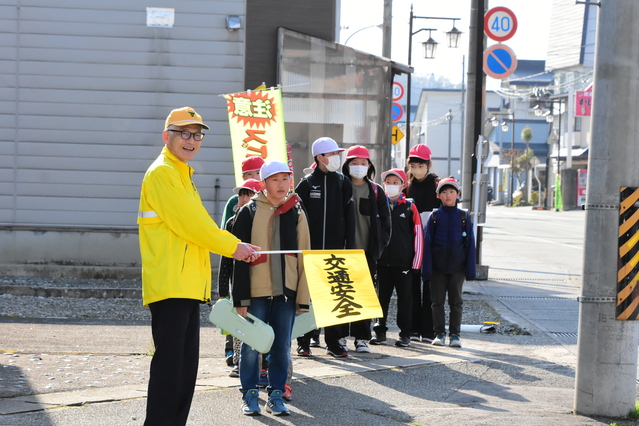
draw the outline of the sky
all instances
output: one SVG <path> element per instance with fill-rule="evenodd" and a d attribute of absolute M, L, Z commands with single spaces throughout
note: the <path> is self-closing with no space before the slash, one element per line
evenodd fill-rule
<path fill-rule="evenodd" d="M 421 16 L 460 18 L 454 25 L 463 32 L 459 48 L 455 49 L 446 47 L 446 32 L 452 28 L 452 21 L 436 20 L 414 19 L 413 31 L 423 28 L 438 28 L 431 35 L 438 43 L 435 59 L 423 59 L 421 42 L 428 40 L 428 31 L 423 31 L 413 36 L 412 64 L 416 74 L 433 74 L 445 77 L 455 84 L 460 83 L 463 75 L 462 56 L 466 55 L 466 72 L 468 61 L 468 49 L 471 0 L 393 0 L 392 44 L 391 59 L 404 64 L 408 64 L 408 41 L 410 8 L 412 3 L 414 15 Z M 546 60 L 550 18 L 551 0 L 486 0 L 489 9 L 498 6 L 503 6 L 512 10 L 517 18 L 518 28 L 514 36 L 503 43 L 514 51 L 518 59 L 539 60 Z M 381 57 L 382 49 L 382 29 L 374 27 L 366 29 L 354 34 L 358 29 L 383 23 L 383 0 L 341 0 L 339 42 L 343 44 L 353 34 L 346 45 Z M 487 89 L 499 88 L 499 80 L 487 77 Z M 488 46 L 498 43 L 488 38 Z"/>

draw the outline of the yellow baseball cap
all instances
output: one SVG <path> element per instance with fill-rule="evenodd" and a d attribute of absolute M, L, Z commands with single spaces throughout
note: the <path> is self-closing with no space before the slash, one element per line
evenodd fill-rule
<path fill-rule="evenodd" d="M 166 119 L 165 128 L 166 130 L 171 125 L 180 126 L 184 126 L 192 124 L 196 124 L 200 125 L 205 129 L 211 129 L 202 122 L 202 118 L 193 108 L 189 107 L 183 107 L 181 108 L 172 110 Z"/>

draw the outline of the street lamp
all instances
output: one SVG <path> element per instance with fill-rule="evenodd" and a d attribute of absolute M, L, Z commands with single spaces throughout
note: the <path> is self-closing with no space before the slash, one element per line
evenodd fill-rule
<path fill-rule="evenodd" d="M 506 112 L 495 112 L 492 118 L 489 120 L 492 126 L 496 128 L 496 127 L 500 126 L 502 132 L 507 132 L 512 128 L 511 148 L 507 152 L 502 149 L 501 134 L 500 135 L 500 155 L 506 157 L 510 157 L 511 170 L 510 185 L 510 189 L 506 191 L 509 202 L 509 206 L 513 206 L 513 201 L 512 192 L 514 192 L 514 175 L 513 171 L 514 167 L 514 158 L 520 153 L 514 149 L 515 143 L 515 112 L 514 108 Z M 504 117 L 498 120 L 497 116 Z"/>
<path fill-rule="evenodd" d="M 435 29 L 420 29 L 419 31 L 425 30 L 429 31 L 429 37 L 427 41 L 422 43 L 424 55 L 425 60 L 426 59 L 434 59 L 437 46 L 439 43 L 434 40 L 431 35 L 431 31 Z"/>
<path fill-rule="evenodd" d="M 381 29 L 383 26 L 383 24 L 375 24 L 377 25 L 373 25 L 367 26 L 356 31 L 351 34 L 346 40 L 346 41 L 342 44 L 347 45 L 348 41 L 356 34 L 362 31 L 367 29 L 376 27 Z"/>
<path fill-rule="evenodd" d="M 437 43 L 431 36 L 432 31 L 438 30 L 434 28 L 422 28 L 413 32 L 413 19 L 453 20 L 453 28 L 447 32 L 447 41 L 448 47 L 454 48 L 458 47 L 462 32 L 455 27 L 455 22 L 461 18 L 415 16 L 413 13 L 413 7 L 411 4 L 409 24 L 408 64 L 411 67 L 412 55 L 412 37 L 416 34 L 422 31 L 429 31 L 429 37 L 427 41 L 422 43 L 424 51 L 424 57 L 427 59 L 433 59 L 435 54 Z M 407 91 L 406 98 L 407 102 L 406 109 L 406 131 L 405 135 L 406 141 L 406 155 L 408 155 L 410 148 L 410 138 L 411 132 L 410 125 L 411 120 L 410 116 L 411 112 L 411 73 L 407 74 Z"/>

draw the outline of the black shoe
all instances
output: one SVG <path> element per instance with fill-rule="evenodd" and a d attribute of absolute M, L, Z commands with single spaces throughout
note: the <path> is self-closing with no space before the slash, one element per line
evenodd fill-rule
<path fill-rule="evenodd" d="M 321 347 L 319 338 L 317 337 L 312 337 L 310 343 L 310 347 Z"/>
<path fill-rule="evenodd" d="M 396 346 L 401 347 L 407 347 L 410 345 L 410 341 L 411 341 L 409 337 L 403 336 L 404 337 L 400 337 L 395 343 Z"/>
<path fill-rule="evenodd" d="M 233 357 L 234 353 L 232 350 L 226 352 L 226 359 L 225 359 L 227 366 L 231 367 L 234 365 L 233 361 Z"/>
<path fill-rule="evenodd" d="M 372 338 L 369 343 L 372 345 L 381 345 L 386 344 L 386 333 L 381 331 L 375 331 L 375 337 Z"/>
<path fill-rule="evenodd" d="M 336 345 L 327 346 L 327 350 L 326 351 L 327 355 L 331 355 L 334 357 L 348 357 L 348 352 L 344 350 L 342 346 L 338 344 Z"/>
<path fill-rule="evenodd" d="M 306 357 L 310 357 L 311 355 L 311 351 L 309 347 L 305 345 L 299 345 L 297 349 L 297 355 L 299 356 Z"/>

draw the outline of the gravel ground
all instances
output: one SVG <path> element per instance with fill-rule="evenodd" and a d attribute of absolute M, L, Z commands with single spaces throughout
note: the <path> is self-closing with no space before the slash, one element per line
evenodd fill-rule
<path fill-rule="evenodd" d="M 0 294 L 0 317 L 41 318 L 96 319 L 150 321 L 150 310 L 143 306 L 141 299 L 111 298 L 78 298 L 54 297 L 14 296 L 10 294 Z M 0 285 L 9 286 L 24 286 L 66 288 L 88 288 L 93 289 L 116 288 L 137 289 L 141 288 L 140 280 L 118 280 L 26 277 L 0 277 Z M 487 321 L 501 323 L 495 326 L 498 333 L 526 334 L 527 332 L 502 318 L 488 303 L 481 299 L 483 295 L 473 294 L 465 294 L 463 324 L 482 324 Z M 389 308 L 389 322 L 395 325 L 396 305 L 396 300 L 394 295 Z M 202 326 L 213 326 L 207 321 L 211 308 L 203 304 L 202 310 Z"/>

